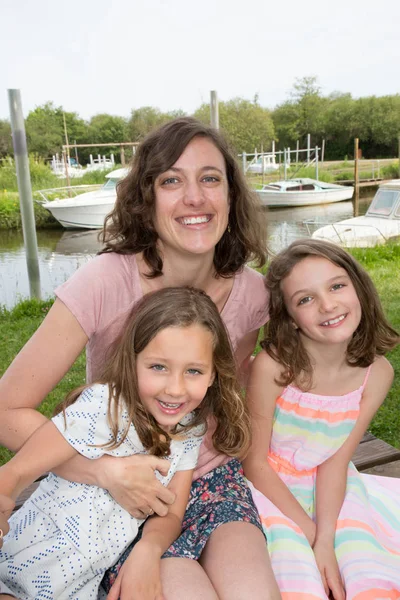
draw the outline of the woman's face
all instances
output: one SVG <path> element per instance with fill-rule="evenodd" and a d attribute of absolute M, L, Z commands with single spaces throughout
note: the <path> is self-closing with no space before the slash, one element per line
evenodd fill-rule
<path fill-rule="evenodd" d="M 155 225 L 163 251 L 172 250 L 181 254 L 214 254 L 215 247 L 228 226 L 229 207 L 228 186 L 224 156 L 208 138 L 196 137 L 190 142 L 174 165 L 167 171 L 158 176 L 155 183 Z"/>

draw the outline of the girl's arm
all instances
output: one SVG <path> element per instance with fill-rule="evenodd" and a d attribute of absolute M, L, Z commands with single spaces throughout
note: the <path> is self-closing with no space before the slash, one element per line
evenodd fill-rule
<path fill-rule="evenodd" d="M 276 400 L 282 391 L 282 387 L 278 386 L 274 380 L 280 375 L 280 366 L 268 355 L 263 351 L 258 354 L 253 363 L 247 389 L 247 397 L 252 419 L 252 443 L 251 448 L 243 463 L 245 475 L 261 493 L 265 496 L 284 514 L 295 522 L 302 529 L 311 546 L 314 542 L 315 534 L 315 524 L 307 514 L 290 491 L 270 465 L 267 459 L 272 431 L 274 413 Z"/>
<path fill-rule="evenodd" d="M 181 532 L 181 527 L 189 496 L 192 479 L 193 470 L 177 472 L 173 477 L 168 487 L 176 495 L 176 500 L 165 517 L 154 516 L 148 519 L 145 523 L 141 540 L 135 545 L 128 558 L 122 567 L 115 582 L 110 590 L 107 600 L 153 600 L 163 597 L 162 592 L 160 572 L 160 564 L 162 555 L 179 536 Z"/>
<path fill-rule="evenodd" d="M 0 381 L 0 444 L 14 451 L 18 450 L 38 427 L 46 423 L 47 419 L 36 410 L 48 393 L 56 386 L 72 365 L 87 343 L 88 338 L 76 318 L 61 300 L 57 299 L 39 328 L 17 356 Z M 67 479 L 81 483 L 97 485 L 108 490 L 117 502 L 134 516 L 140 518 L 144 517 L 141 509 L 146 510 L 149 506 L 157 513 L 162 515 L 168 513 L 168 505 L 174 501 L 174 495 L 158 481 L 154 474 L 155 468 L 165 475 L 169 466 L 164 460 L 149 456 L 135 456 L 124 458 L 106 456 L 94 462 L 77 455 L 56 472 Z"/>
<path fill-rule="evenodd" d="M 333 550 L 338 517 L 343 503 L 346 489 L 348 465 L 356 449 L 376 412 L 384 400 L 389 390 L 393 380 L 393 370 L 389 362 L 383 357 L 378 357 L 372 367 L 369 379 L 361 400 L 359 417 L 351 433 L 341 448 L 318 468 L 316 484 L 316 539 L 314 549 L 325 586 L 331 589 L 335 599 L 344 597 L 340 592 L 337 566 L 330 561 L 325 559 L 327 553 Z M 336 585 L 338 590 L 335 595 L 334 586 Z"/>
<path fill-rule="evenodd" d="M 70 445 L 51 421 L 48 421 L 35 431 L 24 445 L 19 451 L 10 461 L 0 468 L 0 488 L 3 494 L 15 500 L 22 490 L 35 480 L 36 478 L 77 454 L 76 450 Z"/>

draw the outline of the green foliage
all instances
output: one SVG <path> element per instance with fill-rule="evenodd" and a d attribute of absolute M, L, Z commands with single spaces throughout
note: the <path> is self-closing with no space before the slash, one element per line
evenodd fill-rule
<path fill-rule="evenodd" d="M 5 156 L 10 155 L 13 151 L 12 145 L 11 126 L 9 120 L 0 120 L 0 158 L 4 158 Z"/>
<path fill-rule="evenodd" d="M 129 140 L 133 142 L 140 142 L 149 132 L 167 122 L 181 116 L 186 114 L 180 110 L 163 113 L 157 108 L 147 106 L 138 109 L 132 110 L 130 118 L 128 122 L 128 132 Z"/>
<path fill-rule="evenodd" d="M 14 192 L 0 192 L 0 230 L 15 229 L 21 229 L 22 227 L 19 198 L 18 193 Z M 48 210 L 44 209 L 39 203 L 33 202 L 36 228 L 60 226 L 54 218 Z"/>
<path fill-rule="evenodd" d="M 259 106 L 257 96 L 254 103 L 241 98 L 236 98 L 227 102 L 219 102 L 219 120 L 220 126 L 232 145 L 238 153 L 245 152 L 252 153 L 256 147 L 260 152 L 262 145 L 265 152 L 271 148 L 271 142 L 274 138 L 274 128 L 271 116 L 270 111 Z M 210 109 L 209 104 L 203 104 L 194 114 L 193 116 L 206 123 L 210 123 Z"/>
<path fill-rule="evenodd" d="M 381 168 L 381 172 L 383 179 L 398 179 L 400 176 L 399 165 L 399 161 L 397 161 L 389 165 L 386 165 Z"/>

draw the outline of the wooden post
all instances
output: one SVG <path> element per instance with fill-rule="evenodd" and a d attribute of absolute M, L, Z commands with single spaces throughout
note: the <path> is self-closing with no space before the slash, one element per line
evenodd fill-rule
<path fill-rule="evenodd" d="M 219 129 L 219 112 L 218 105 L 217 92 L 214 90 L 210 92 L 210 116 L 211 126 L 215 128 L 215 129 Z"/>
<path fill-rule="evenodd" d="M 41 298 L 40 276 L 37 241 L 30 175 L 28 153 L 27 148 L 25 128 L 22 109 L 21 95 L 19 89 L 9 89 L 8 92 L 12 136 L 17 177 L 23 234 L 30 291 L 31 297 Z"/>
<path fill-rule="evenodd" d="M 261 144 L 261 165 L 262 181 L 263 186 L 264 184 L 264 157 L 263 148 L 263 144 Z"/>
<path fill-rule="evenodd" d="M 359 139 L 355 137 L 354 144 L 354 215 L 357 216 L 359 215 L 359 168 L 358 161 Z"/>
<path fill-rule="evenodd" d="M 284 153 L 283 157 L 284 163 L 284 179 L 286 182 L 287 176 L 287 161 L 286 148 L 284 148 Z"/>
<path fill-rule="evenodd" d="M 296 145 L 296 168 L 298 163 L 299 157 L 299 140 L 297 140 Z"/>
<path fill-rule="evenodd" d="M 325 145 L 325 139 L 322 140 L 321 158 L 321 168 L 323 168 L 324 159 Z"/>
<path fill-rule="evenodd" d="M 315 148 L 315 177 L 317 181 L 319 178 L 319 172 L 318 155 L 319 149 L 317 145 Z"/>
<path fill-rule="evenodd" d="M 307 134 L 307 166 L 309 166 L 310 160 L 310 151 L 311 147 L 310 146 L 311 142 L 311 138 L 310 134 Z"/>
<path fill-rule="evenodd" d="M 124 167 L 126 166 L 125 159 L 125 154 L 124 149 L 121 145 L 121 152 L 120 150 L 121 159 L 121 163 L 122 167 Z"/>

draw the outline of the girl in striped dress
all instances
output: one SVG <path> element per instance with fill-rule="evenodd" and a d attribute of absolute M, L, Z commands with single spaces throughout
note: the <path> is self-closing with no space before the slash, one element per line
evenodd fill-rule
<path fill-rule="evenodd" d="M 261 351 L 255 360 L 248 386 L 248 398 L 253 420 L 253 441 L 251 450 L 244 462 L 245 474 L 252 483 L 252 493 L 260 514 L 276 578 L 284 600 L 317 600 L 331 598 L 338 600 L 394 600 L 400 598 L 400 480 L 359 474 L 350 460 L 376 411 L 384 400 L 393 380 L 393 369 L 383 355 L 399 342 L 399 337 L 385 319 L 376 290 L 368 275 L 348 253 L 331 243 L 308 239 L 296 241 L 272 261 L 266 278 L 270 293 L 270 323 Z"/>

